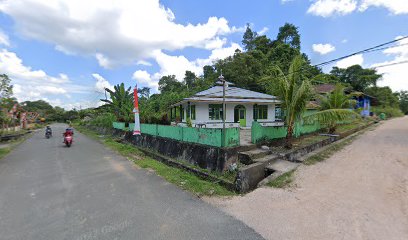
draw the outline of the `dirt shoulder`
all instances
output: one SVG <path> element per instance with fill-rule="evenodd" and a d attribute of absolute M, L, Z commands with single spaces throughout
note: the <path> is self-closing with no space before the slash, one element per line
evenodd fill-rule
<path fill-rule="evenodd" d="M 295 180 L 291 187 L 284 189 L 278 189 L 266 187 L 258 189 L 246 195 L 229 198 L 206 198 L 207 201 L 219 207 L 224 211 L 237 218 L 256 230 L 267 239 L 408 239 L 408 117 L 392 119 L 382 124 L 375 129 L 360 136 L 351 144 L 324 161 L 311 166 L 302 166 L 295 172 Z"/>

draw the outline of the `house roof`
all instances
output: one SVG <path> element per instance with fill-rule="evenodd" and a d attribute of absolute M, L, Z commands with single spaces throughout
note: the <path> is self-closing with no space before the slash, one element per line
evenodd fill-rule
<path fill-rule="evenodd" d="M 333 84 L 320 84 L 315 86 L 315 89 L 317 93 L 328 93 L 334 91 L 334 90 L 336 86 Z"/>
<path fill-rule="evenodd" d="M 225 102 L 230 103 L 244 103 L 242 102 L 251 103 L 281 103 L 275 96 L 235 87 L 227 87 L 225 93 Z M 223 102 L 223 86 L 214 86 L 208 89 L 197 93 L 191 97 L 183 99 L 182 101 L 177 103 L 171 106 L 176 106 L 182 104 L 186 102 Z"/>
<path fill-rule="evenodd" d="M 240 88 L 234 87 L 227 87 L 225 93 L 225 97 L 228 98 L 249 98 L 256 99 L 254 98 L 263 99 L 276 99 L 276 97 L 271 95 L 257 92 Z M 215 86 L 208 89 L 195 94 L 193 97 L 223 97 L 223 87 L 221 86 Z"/>

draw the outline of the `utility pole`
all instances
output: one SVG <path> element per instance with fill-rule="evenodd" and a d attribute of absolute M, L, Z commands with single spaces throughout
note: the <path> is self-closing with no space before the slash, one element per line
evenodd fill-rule
<path fill-rule="evenodd" d="M 223 85 L 223 121 L 222 140 L 222 146 L 225 146 L 226 134 L 225 122 L 226 118 L 226 111 L 225 96 L 226 86 L 226 82 L 222 74 L 222 72 L 219 78 Z"/>

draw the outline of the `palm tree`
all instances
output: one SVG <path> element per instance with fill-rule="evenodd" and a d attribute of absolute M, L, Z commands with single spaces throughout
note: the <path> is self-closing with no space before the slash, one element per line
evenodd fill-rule
<path fill-rule="evenodd" d="M 329 133 L 334 133 L 338 124 L 338 121 L 342 121 L 351 119 L 356 118 L 360 118 L 359 114 L 350 109 L 356 105 L 356 101 L 350 98 L 356 94 L 352 93 L 347 96 L 344 91 L 345 87 L 344 88 L 341 84 L 337 84 L 333 92 L 329 93 L 325 95 L 318 95 L 320 102 L 320 111 L 319 111 L 303 118 L 307 121 L 317 121 L 322 124 L 327 126 Z"/>
<path fill-rule="evenodd" d="M 292 142 L 295 125 L 296 122 L 300 122 L 302 118 L 303 114 L 306 110 L 306 105 L 313 95 L 310 81 L 303 76 L 302 72 L 302 68 L 305 62 L 303 56 L 299 55 L 293 59 L 286 75 L 283 72 L 278 66 L 273 67 L 273 78 L 265 82 L 266 88 L 271 92 L 276 94 L 282 101 L 282 109 L 285 114 L 285 123 L 287 127 L 287 132 L 285 145 L 288 149 L 292 147 Z M 273 81 L 274 79 L 278 81 Z"/>
<path fill-rule="evenodd" d="M 101 101 L 106 102 L 108 106 L 109 105 L 116 117 L 118 121 L 123 121 L 127 123 L 131 121 L 133 117 L 133 107 L 134 109 L 133 100 L 133 94 L 130 87 L 127 89 L 125 89 L 124 82 L 120 84 L 114 86 L 114 91 L 111 90 L 107 88 L 104 89 L 110 94 L 110 100 L 106 99 L 101 99 Z"/>

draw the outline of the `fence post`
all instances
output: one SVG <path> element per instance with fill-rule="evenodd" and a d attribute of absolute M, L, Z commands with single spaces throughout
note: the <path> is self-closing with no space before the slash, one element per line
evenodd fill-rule
<path fill-rule="evenodd" d="M 159 136 L 158 128 L 158 124 L 155 124 L 156 130 L 156 131 L 155 135 L 158 136 Z"/>

